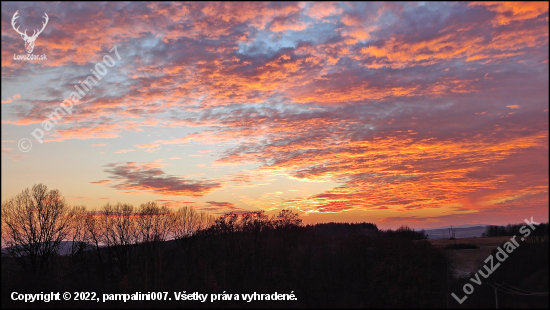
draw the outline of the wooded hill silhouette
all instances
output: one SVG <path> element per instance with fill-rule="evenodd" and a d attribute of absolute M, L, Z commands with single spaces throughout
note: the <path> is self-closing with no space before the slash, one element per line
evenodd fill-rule
<path fill-rule="evenodd" d="M 458 307 L 449 296 L 451 289 L 458 291 L 462 282 L 450 279 L 445 250 L 430 245 L 424 232 L 402 227 L 396 230 L 381 230 L 373 223 L 327 223 L 304 226 L 297 213 L 285 209 L 272 216 L 259 211 L 242 214 L 226 214 L 216 218 L 186 207 L 173 211 L 150 202 L 137 208 L 126 204 L 108 204 L 99 212 L 88 212 L 82 207 L 68 207 L 58 191 L 49 191 L 41 184 L 2 204 L 2 230 L 4 241 L 10 250 L 2 255 L 2 307 L 127 307 L 138 308 L 161 307 L 243 307 L 288 308 L 360 307 L 373 308 L 402 307 L 427 308 Z M 214 302 L 178 301 L 102 302 L 70 301 L 24 304 L 11 300 L 10 294 L 15 291 L 21 293 L 35 293 L 43 291 L 94 292 L 101 294 L 148 292 L 178 292 L 218 294 L 225 292 L 233 294 L 268 294 L 279 293 L 296 295 L 296 301 L 218 301 Z M 526 279 L 548 271 L 548 242 L 530 244 L 529 252 L 519 247 L 514 264 L 504 264 L 501 268 L 513 276 L 503 276 L 507 283 L 520 286 Z M 44 228 L 54 232 L 46 237 L 52 241 L 72 241 L 75 246 L 67 255 L 41 250 L 34 242 L 44 243 L 45 239 L 27 238 L 15 232 L 21 229 L 37 233 Z M 460 307 L 476 307 L 494 301 L 493 295 L 479 294 Z M 521 301 L 530 307 L 548 307 L 548 301 L 532 300 Z M 548 281 L 529 287 L 536 291 L 548 291 Z M 27 224 L 48 218 L 53 220 L 36 226 Z M 508 270 L 519 265 L 526 269 L 521 273 Z M 57 217 L 47 217 L 58 211 Z"/>

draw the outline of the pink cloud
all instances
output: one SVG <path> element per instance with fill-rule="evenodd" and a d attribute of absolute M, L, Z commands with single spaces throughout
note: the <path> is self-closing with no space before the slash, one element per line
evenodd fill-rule
<path fill-rule="evenodd" d="M 9 97 L 5 100 L 3 100 L 2 99 L 1 104 L 5 104 L 13 102 L 13 101 L 18 99 L 22 97 L 18 94 L 13 95 L 15 96 Z"/>

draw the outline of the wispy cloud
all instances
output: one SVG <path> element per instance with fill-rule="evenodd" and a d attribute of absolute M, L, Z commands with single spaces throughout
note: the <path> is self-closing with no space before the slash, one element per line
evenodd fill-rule
<path fill-rule="evenodd" d="M 161 164 L 154 162 L 145 163 L 127 162 L 119 162 L 106 165 L 105 172 L 109 174 L 114 183 L 111 187 L 131 193 L 141 191 L 146 191 L 167 196 L 185 196 L 200 197 L 216 189 L 221 187 L 221 184 L 210 180 L 192 180 L 165 174 L 160 168 Z"/>
<path fill-rule="evenodd" d="M 22 97 L 18 94 L 16 94 L 11 97 L 7 97 L 7 99 L 6 100 L 2 100 L 1 103 L 1 104 L 5 104 L 13 102 L 13 101 L 18 99 Z"/>

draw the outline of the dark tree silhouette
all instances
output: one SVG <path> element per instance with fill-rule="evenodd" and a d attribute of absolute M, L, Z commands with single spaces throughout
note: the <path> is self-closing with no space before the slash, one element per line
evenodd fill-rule
<path fill-rule="evenodd" d="M 38 184 L 30 189 L 26 189 L 21 193 L 3 203 L 1 212 L 2 226 L 2 238 L 5 243 L 7 252 L 24 268 L 32 273 L 40 276 L 44 274 L 53 257 L 57 254 L 64 240 L 68 236 L 75 217 L 75 211 L 70 209 L 58 190 L 48 190 L 46 185 Z"/>

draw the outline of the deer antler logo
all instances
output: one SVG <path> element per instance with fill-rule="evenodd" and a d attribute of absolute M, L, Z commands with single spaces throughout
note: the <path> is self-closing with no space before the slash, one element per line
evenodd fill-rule
<path fill-rule="evenodd" d="M 15 25 L 16 21 L 15 20 L 21 16 L 18 16 L 18 12 L 17 10 L 13 16 L 12 21 L 12 23 L 11 21 L 12 26 L 17 33 L 21 35 L 21 36 L 25 42 L 25 46 L 27 53 L 31 54 L 33 50 L 35 45 L 35 42 L 39 34 L 43 31 L 47 24 L 49 19 L 48 15 L 45 12 L 45 22 L 41 22 L 43 23 L 43 25 L 42 29 L 37 32 L 36 33 L 37 29 L 33 31 L 33 35 L 29 37 L 26 33 L 26 29 L 24 33 L 19 31 L 19 25 L 16 29 Z"/>

